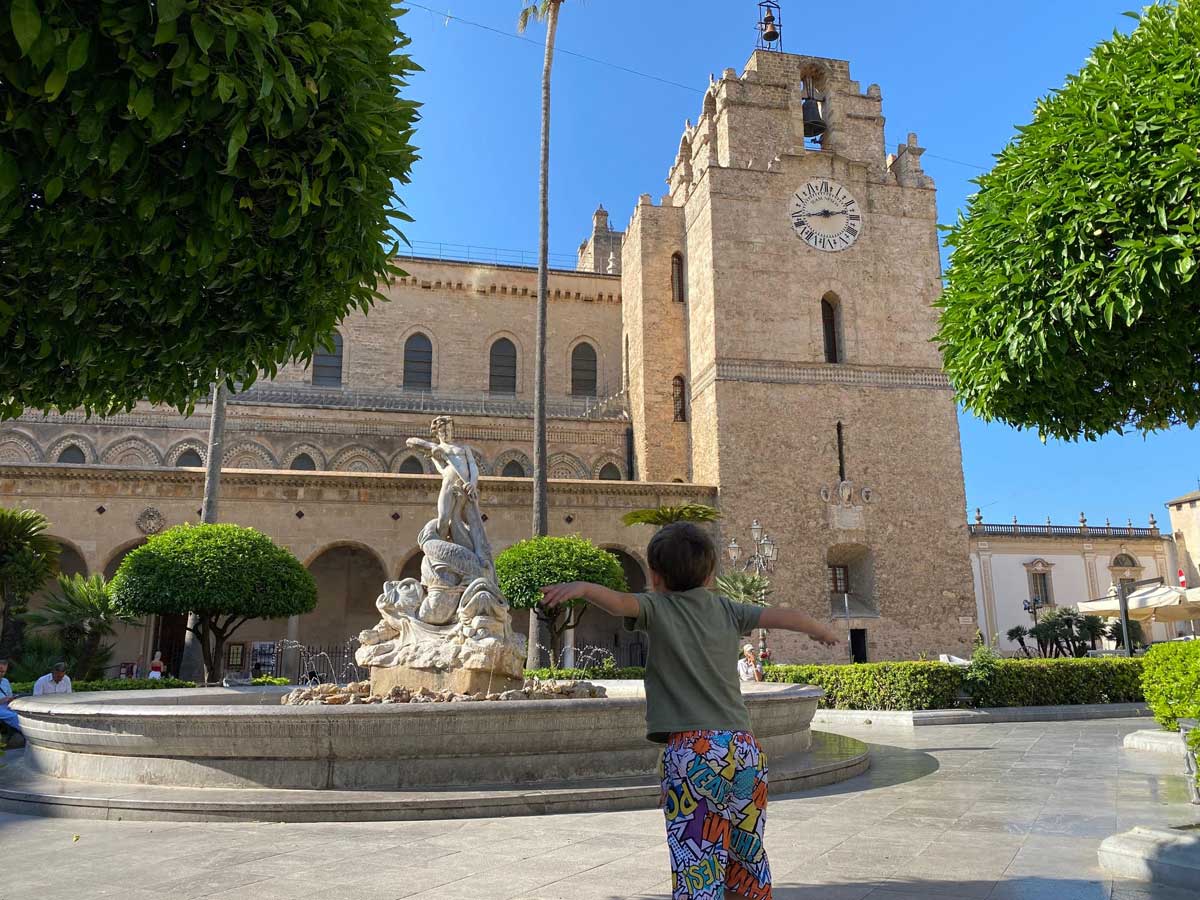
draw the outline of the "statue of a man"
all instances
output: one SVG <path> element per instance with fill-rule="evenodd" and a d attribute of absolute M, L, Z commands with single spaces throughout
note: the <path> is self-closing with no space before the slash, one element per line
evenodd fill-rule
<path fill-rule="evenodd" d="M 467 503 L 478 504 L 478 467 L 473 453 L 468 447 L 453 443 L 453 420 L 446 416 L 439 416 L 431 423 L 431 434 L 436 442 L 411 437 L 407 441 L 408 446 L 426 453 L 441 476 L 442 482 L 437 505 L 437 532 L 440 537 L 473 546 L 467 537 L 468 529 Z"/>

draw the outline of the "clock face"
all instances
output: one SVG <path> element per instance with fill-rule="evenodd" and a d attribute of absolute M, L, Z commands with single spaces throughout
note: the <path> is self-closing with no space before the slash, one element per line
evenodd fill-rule
<path fill-rule="evenodd" d="M 797 236 L 816 249 L 829 252 L 845 250 L 854 244 L 862 229 L 862 216 L 856 200 L 842 185 L 828 179 L 819 178 L 810 180 L 797 191 L 791 199 L 789 214 L 793 229 Z"/>

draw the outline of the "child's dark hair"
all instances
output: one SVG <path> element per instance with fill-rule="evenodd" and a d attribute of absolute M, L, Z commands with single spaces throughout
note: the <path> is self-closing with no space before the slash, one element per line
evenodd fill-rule
<path fill-rule="evenodd" d="M 710 537 L 696 525 L 686 522 L 677 522 L 668 525 L 659 530 L 650 541 L 647 548 L 647 557 L 650 568 L 661 577 L 667 589 L 674 591 L 684 591 L 703 586 L 715 570 L 717 558 L 716 549 Z"/>

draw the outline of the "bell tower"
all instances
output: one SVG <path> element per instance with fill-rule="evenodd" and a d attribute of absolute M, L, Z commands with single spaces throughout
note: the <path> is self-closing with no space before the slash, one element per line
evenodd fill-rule
<path fill-rule="evenodd" d="M 851 637 L 859 657 L 890 660 L 968 651 L 976 629 L 956 406 L 933 343 L 941 279 L 934 185 L 922 169 L 916 136 L 887 154 L 880 87 L 861 89 L 845 61 L 757 49 L 740 75 L 730 68 L 709 84 L 696 124 L 687 123 L 660 205 L 643 196 L 631 223 L 624 249 L 625 274 L 656 272 L 653 291 L 624 288 L 626 337 L 633 337 L 630 371 L 663 368 L 653 385 L 632 383 L 630 398 L 644 479 L 663 478 L 686 452 L 691 480 L 719 485 L 726 542 L 759 518 L 780 546 L 772 601 L 802 608 Z M 666 417 L 667 368 L 687 374 L 686 440 Z M 769 642 L 784 659 L 844 661 L 847 647 L 833 652 L 775 634 Z M 670 305 L 671 255 L 679 256 L 687 286 L 682 304 Z"/>

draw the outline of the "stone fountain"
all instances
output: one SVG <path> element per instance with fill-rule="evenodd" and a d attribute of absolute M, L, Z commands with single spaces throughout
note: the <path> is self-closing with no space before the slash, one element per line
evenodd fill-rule
<path fill-rule="evenodd" d="M 525 640 L 512 630 L 509 608 L 496 582 L 493 559 L 478 506 L 478 470 L 470 449 L 454 442 L 452 421 L 441 416 L 432 425 L 433 440 L 411 439 L 409 444 L 426 452 L 443 477 L 436 516 L 421 529 L 419 540 L 425 555 L 420 578 L 386 583 L 377 603 L 382 621 L 361 635 L 357 662 L 371 669 L 370 683 L 342 687 L 335 706 L 318 697 L 285 705 L 286 686 L 82 693 L 16 700 L 28 746 L 0 767 L 0 810 L 93 818 L 280 821 L 390 820 L 513 815 L 652 807 L 659 802 L 658 747 L 645 740 L 645 700 L 641 681 L 598 682 L 585 690 L 521 690 Z M 816 787 L 857 775 L 868 767 L 867 747 L 857 740 L 809 730 L 822 690 L 812 686 L 761 683 L 743 686 L 754 733 L 771 759 L 771 790 L 784 792 Z M 395 702 L 397 698 L 440 693 L 455 701 L 501 698 L 502 702 Z"/>
<path fill-rule="evenodd" d="M 410 437 L 407 445 L 427 454 L 442 478 L 436 514 L 421 530 L 417 540 L 424 555 L 420 580 L 411 578 L 386 583 L 376 603 L 382 619 L 375 627 L 360 634 L 356 663 L 370 668 L 372 693 L 386 696 L 395 688 L 454 692 L 467 695 L 497 693 L 522 687 L 526 641 L 513 631 L 509 607 L 496 582 L 494 561 L 479 507 L 478 466 L 470 448 L 454 442 L 452 418 L 443 416 L 432 420 L 431 441 Z"/>

